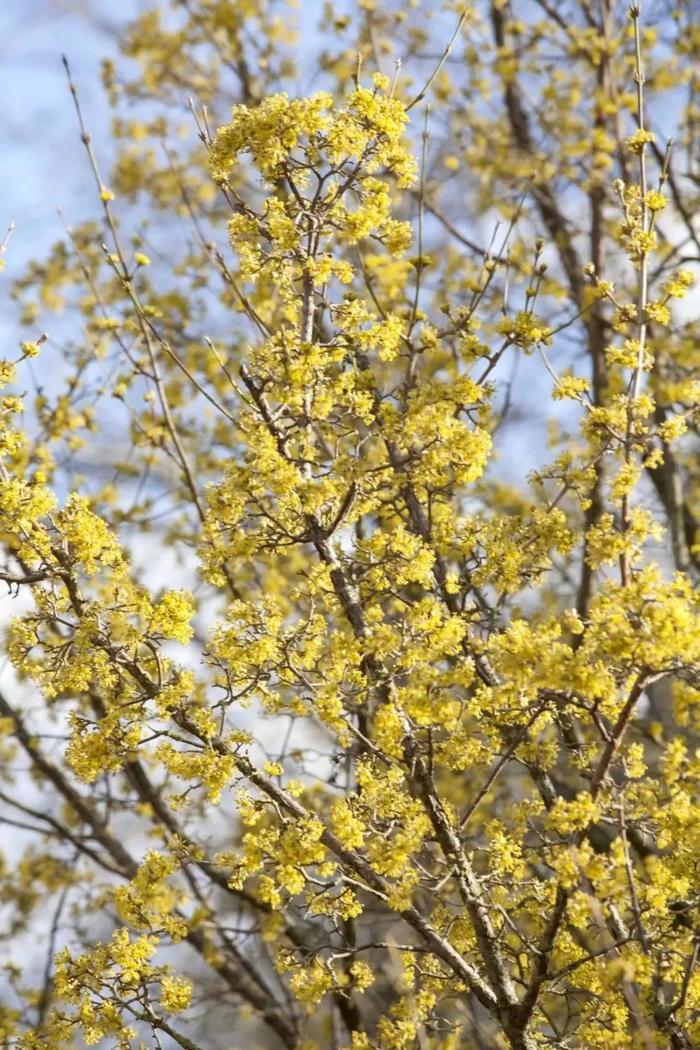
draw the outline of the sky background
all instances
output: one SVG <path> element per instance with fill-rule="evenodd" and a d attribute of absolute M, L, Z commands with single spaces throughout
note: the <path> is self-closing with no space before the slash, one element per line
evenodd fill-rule
<path fill-rule="evenodd" d="M 116 52 L 116 31 L 143 5 L 143 0 L 119 0 L 111 4 L 94 3 L 90 0 L 0 0 L 0 96 L 4 100 L 0 134 L 0 239 L 11 222 L 16 223 L 7 257 L 6 273 L 14 277 L 29 259 L 42 256 L 64 232 L 57 209 L 61 209 L 71 224 L 95 214 L 94 188 L 80 140 L 60 54 L 65 53 L 70 61 L 88 123 L 96 143 L 107 143 L 107 109 L 100 79 L 100 59 Z M 5 319 L 7 303 L 7 281 L 0 293 Z"/>

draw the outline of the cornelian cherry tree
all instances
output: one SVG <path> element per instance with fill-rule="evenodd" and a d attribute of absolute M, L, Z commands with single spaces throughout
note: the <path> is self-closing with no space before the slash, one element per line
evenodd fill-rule
<path fill-rule="evenodd" d="M 607 1 L 475 2 L 470 12 L 365 2 L 344 10 L 302 4 L 301 15 L 321 19 L 316 55 L 303 57 L 292 41 L 293 9 L 243 0 L 172 0 L 170 11 L 147 10 L 123 35 L 123 68 L 104 64 L 116 157 L 109 174 L 90 136 L 67 62 L 67 94 L 95 181 L 95 221 L 75 227 L 16 282 L 21 348 L 1 361 L 0 578 L 6 584 L 0 818 L 9 830 L 0 880 L 4 918 L 2 1045 L 27 1050 L 81 1046 L 381 1050 L 692 1047 L 700 1044 L 700 698 L 698 321 L 691 290 L 699 258 L 698 27 L 690 0 L 643 12 Z M 39 334 L 54 324 L 68 335 L 60 344 Z"/>

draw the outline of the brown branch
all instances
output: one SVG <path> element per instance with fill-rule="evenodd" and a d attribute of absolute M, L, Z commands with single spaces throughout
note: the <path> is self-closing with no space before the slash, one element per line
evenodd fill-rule
<path fill-rule="evenodd" d="M 416 907 L 411 906 L 399 912 L 403 920 L 417 932 L 438 958 L 442 960 L 455 975 L 470 987 L 481 1004 L 491 1011 L 496 1006 L 496 998 L 492 990 L 475 968 L 454 949 L 447 939 L 438 933 Z M 283 811 L 298 819 L 308 819 L 313 816 L 301 803 L 254 766 L 248 758 L 232 750 L 221 737 L 204 738 L 200 729 L 183 713 L 174 716 L 177 723 L 194 737 L 223 755 L 232 756 L 241 774 L 270 799 Z M 320 840 L 343 865 L 357 876 L 385 901 L 391 888 L 357 850 L 346 848 L 331 830 L 325 827 Z"/>
<path fill-rule="evenodd" d="M 567 222 L 557 203 L 553 190 L 548 183 L 533 185 L 532 189 L 544 227 L 556 248 L 575 301 L 580 306 L 582 301 L 583 279 L 581 264 L 573 244 L 573 238 Z M 532 135 L 529 117 L 522 101 L 524 94 L 514 78 L 504 86 L 504 100 L 506 112 L 516 146 L 522 153 L 535 159 L 537 152 Z M 501 4 L 491 3 L 490 8 L 492 29 L 497 48 L 505 47 L 506 10 Z"/>

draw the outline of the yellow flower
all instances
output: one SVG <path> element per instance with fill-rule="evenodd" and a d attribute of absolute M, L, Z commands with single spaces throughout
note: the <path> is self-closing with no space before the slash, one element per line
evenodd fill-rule
<path fill-rule="evenodd" d="M 627 139 L 625 144 L 628 150 L 635 154 L 640 154 L 646 145 L 655 141 L 655 135 L 650 131 L 646 129 L 639 129 Z"/>
<path fill-rule="evenodd" d="M 192 993 L 192 986 L 190 981 L 184 978 L 166 975 L 161 980 L 160 985 L 161 989 L 160 1000 L 163 1009 L 170 1013 L 177 1013 L 183 1011 L 190 1005 Z"/>

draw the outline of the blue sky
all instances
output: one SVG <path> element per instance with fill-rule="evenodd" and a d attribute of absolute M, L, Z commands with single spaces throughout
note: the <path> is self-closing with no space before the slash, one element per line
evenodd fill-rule
<path fill-rule="evenodd" d="M 97 143 L 105 140 L 107 111 L 100 81 L 100 58 L 115 51 L 114 30 L 140 7 L 139 0 L 122 0 L 110 5 L 84 0 L 0 0 L 0 96 L 4 100 L 0 134 L 0 238 L 11 221 L 16 225 L 7 256 L 7 274 L 16 275 L 29 258 L 41 257 L 55 240 L 62 236 L 62 225 L 56 209 L 60 208 L 71 223 L 94 213 L 94 196 L 60 57 L 64 51 L 70 60 L 88 122 Z M 0 294 L 6 318 L 6 286 Z"/>

